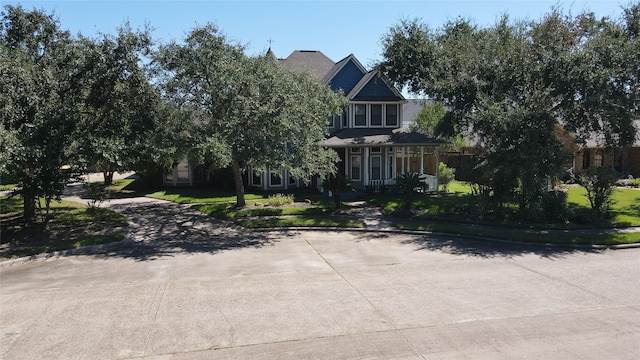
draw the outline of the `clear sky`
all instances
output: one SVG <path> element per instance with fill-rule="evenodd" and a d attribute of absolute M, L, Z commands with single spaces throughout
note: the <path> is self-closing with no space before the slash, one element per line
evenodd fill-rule
<path fill-rule="evenodd" d="M 62 28 L 91 37 L 99 33 L 115 33 L 115 29 L 127 20 L 134 28 L 143 27 L 146 22 L 154 29 L 153 35 L 159 42 L 180 41 L 188 31 L 197 25 L 203 25 L 209 22 L 216 24 L 228 37 L 247 46 L 247 54 L 254 55 L 264 53 L 269 47 L 269 39 L 273 41 L 271 47 L 278 57 L 287 57 L 293 50 L 319 50 L 336 62 L 352 53 L 367 67 L 380 60 L 381 49 L 380 40 L 390 27 L 405 18 L 419 18 L 436 29 L 448 20 L 463 17 L 471 19 L 481 26 L 493 24 L 502 14 L 507 13 L 513 19 L 539 19 L 555 5 L 574 14 L 587 10 L 595 12 L 598 17 L 609 16 L 618 19 L 622 13 L 621 6 L 628 4 L 629 0 L 571 0 L 567 1 L 527 0 L 495 1 L 478 0 L 418 1 L 330 1 L 326 0 L 284 1 L 212 1 L 161 1 L 157 0 L 103 1 L 13 1 L 1 0 L 2 4 L 21 5 L 28 9 L 36 8 L 55 13 Z"/>

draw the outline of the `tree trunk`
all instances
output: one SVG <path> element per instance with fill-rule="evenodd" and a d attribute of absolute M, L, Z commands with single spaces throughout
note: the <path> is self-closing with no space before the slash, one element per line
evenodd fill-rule
<path fill-rule="evenodd" d="M 340 192 L 332 192 L 334 201 L 335 208 L 336 210 L 340 209 L 341 205 L 341 201 Z"/>
<path fill-rule="evenodd" d="M 245 198 L 245 194 L 241 170 L 238 162 L 234 161 L 232 165 L 233 174 L 236 193 L 237 198 L 236 203 L 236 207 L 244 207 L 246 204 Z"/>
<path fill-rule="evenodd" d="M 34 196 L 30 194 L 23 194 L 24 204 L 24 208 L 23 206 L 24 212 L 24 220 L 27 222 L 33 222 L 35 219 L 35 211 L 36 209 L 35 204 L 35 200 L 36 200 Z"/>
<path fill-rule="evenodd" d="M 103 174 L 104 178 L 104 182 L 105 186 L 107 186 L 112 185 L 113 181 L 114 172 L 112 171 L 104 171 Z"/>

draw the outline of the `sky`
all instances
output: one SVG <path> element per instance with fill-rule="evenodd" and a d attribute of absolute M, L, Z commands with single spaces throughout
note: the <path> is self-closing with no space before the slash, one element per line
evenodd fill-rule
<path fill-rule="evenodd" d="M 59 19 L 61 28 L 93 38 L 100 33 L 115 33 L 117 28 L 128 21 L 133 28 L 143 28 L 147 23 L 153 30 L 152 34 L 158 42 L 164 43 L 174 40 L 180 42 L 192 28 L 210 23 L 215 24 L 231 40 L 247 46 L 247 55 L 257 55 L 265 53 L 270 45 L 278 58 L 286 58 L 293 50 L 319 50 L 336 62 L 353 53 L 368 69 L 381 59 L 382 48 L 381 39 L 387 31 L 401 20 L 418 18 L 433 28 L 439 28 L 447 21 L 461 17 L 470 19 L 480 26 L 493 25 L 505 12 L 512 19 L 539 20 L 556 5 L 568 13 L 578 14 L 584 10 L 592 11 L 599 17 L 619 18 L 622 13 L 621 6 L 628 4 L 630 0 L 573 0 L 569 1 L 525 0 L 497 1 L 470 0 L 372 1 L 356 0 L 242 1 L 201 0 L 197 1 L 162 1 L 158 0 L 100 1 L 13 1 L 1 0 L 1 4 L 20 5 L 27 9 L 37 8 L 53 14 Z"/>

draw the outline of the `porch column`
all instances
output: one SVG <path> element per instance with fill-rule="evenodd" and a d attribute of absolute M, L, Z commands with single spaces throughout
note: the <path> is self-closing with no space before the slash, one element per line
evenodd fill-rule
<path fill-rule="evenodd" d="M 288 170 L 285 170 L 281 173 L 283 177 L 282 179 L 284 187 L 284 190 L 287 190 L 288 188 L 289 178 L 289 174 Z"/>
<path fill-rule="evenodd" d="M 364 173 L 363 180 L 363 185 L 365 186 L 369 185 L 369 148 L 365 146 L 364 150 L 363 173 Z"/>
<path fill-rule="evenodd" d="M 420 146 L 420 174 L 424 174 L 424 156 L 425 152 L 424 151 L 424 147 L 422 146 Z"/>
<path fill-rule="evenodd" d="M 263 186 L 263 190 L 265 190 L 265 192 L 268 188 L 268 182 L 270 182 L 270 170 L 268 167 L 264 167 L 264 171 Z"/>
<path fill-rule="evenodd" d="M 345 148 L 345 157 L 344 164 L 345 168 L 344 175 L 346 179 L 350 180 L 351 178 L 350 159 L 350 153 L 349 148 Z"/>
<path fill-rule="evenodd" d="M 438 182 L 439 174 L 439 148 L 435 148 L 436 164 L 435 172 L 436 176 L 435 183 L 436 181 L 436 192 L 440 191 L 439 190 L 439 180 Z"/>
<path fill-rule="evenodd" d="M 402 160 L 402 167 L 401 165 L 402 174 L 406 173 L 405 172 L 405 148 L 403 145 L 402 150 L 401 158 Z"/>

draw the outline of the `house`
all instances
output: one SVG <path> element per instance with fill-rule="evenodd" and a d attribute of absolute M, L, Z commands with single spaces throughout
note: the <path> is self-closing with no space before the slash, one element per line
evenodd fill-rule
<path fill-rule="evenodd" d="M 593 166 L 606 166 L 611 167 L 624 175 L 630 175 L 636 178 L 640 177 L 640 120 L 635 120 L 634 124 L 636 131 L 635 141 L 630 147 L 620 148 L 615 148 L 605 147 L 603 139 L 596 137 L 589 138 L 583 146 L 579 147 L 575 153 L 573 168 L 575 172 L 585 170 Z"/>
<path fill-rule="evenodd" d="M 308 72 L 331 87 L 335 91 L 343 91 L 349 103 L 342 113 L 328 119 L 328 137 L 321 145 L 335 150 L 339 154 L 338 172 L 348 178 L 355 189 L 368 188 L 378 190 L 385 186 L 393 185 L 397 176 L 410 171 L 421 174 L 430 191 L 438 189 L 437 176 L 439 147 L 447 142 L 410 131 L 403 125 L 403 108 L 407 101 L 377 70 L 368 71 L 353 54 L 335 63 L 321 52 L 314 50 L 296 50 L 285 59 L 278 59 L 270 48 L 266 55 L 279 65 L 298 71 Z M 286 169 L 253 168 L 247 170 L 249 186 L 265 190 L 274 190 L 295 188 L 305 185 L 290 177 Z"/>
<path fill-rule="evenodd" d="M 278 59 L 270 47 L 266 56 L 276 64 L 296 71 L 307 72 L 328 85 L 335 91 L 341 91 L 349 101 L 342 114 L 328 118 L 327 128 L 329 136 L 321 145 L 335 150 L 339 154 L 338 172 L 348 178 L 354 188 L 379 190 L 395 183 L 395 178 L 400 174 L 410 172 L 420 173 L 429 190 L 438 189 L 437 176 L 439 147 L 447 142 L 409 131 L 408 124 L 419 110 L 417 105 L 405 99 L 377 70 L 369 71 L 352 54 L 336 63 L 318 50 L 296 50 L 285 59 Z M 308 186 L 290 175 L 287 169 L 263 168 L 247 168 L 245 184 L 256 189 L 271 191 L 281 191 Z M 168 186 L 192 185 L 203 181 L 204 177 L 201 169 L 184 160 L 165 176 L 164 184 Z M 311 186 L 320 188 L 321 181 L 315 180 Z"/>

